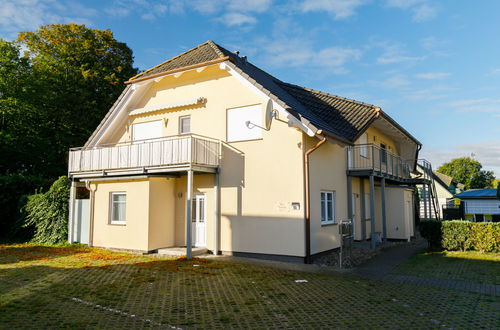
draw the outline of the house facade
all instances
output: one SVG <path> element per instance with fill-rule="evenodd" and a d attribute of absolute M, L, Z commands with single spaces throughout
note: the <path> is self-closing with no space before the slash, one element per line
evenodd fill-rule
<path fill-rule="evenodd" d="M 420 143 L 378 107 L 286 83 L 257 68 L 246 59 L 209 41 L 131 78 L 122 94 L 83 147 L 71 149 L 69 155 L 69 175 L 72 181 L 69 227 L 69 241 L 80 241 L 93 246 L 149 252 L 163 248 L 188 246 L 205 247 L 212 252 L 300 261 L 340 247 L 338 223 L 344 219 L 353 219 L 355 240 L 402 239 L 409 240 L 414 234 L 414 212 L 413 185 L 418 181 L 409 175 L 416 167 Z M 89 200 L 83 204 L 75 198 L 77 189 L 89 189 Z"/>

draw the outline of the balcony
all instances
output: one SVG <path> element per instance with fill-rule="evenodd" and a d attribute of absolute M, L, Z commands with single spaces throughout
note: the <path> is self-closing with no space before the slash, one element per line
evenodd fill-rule
<path fill-rule="evenodd" d="M 76 178 L 130 175 L 182 171 L 189 168 L 203 172 L 214 172 L 219 165 L 221 150 L 221 141 L 196 135 L 182 135 L 162 138 L 96 146 L 69 149 L 69 176 Z"/>
<path fill-rule="evenodd" d="M 348 169 L 349 175 L 357 176 L 374 175 L 386 177 L 395 180 L 400 181 L 411 180 L 411 174 L 412 162 L 415 160 L 404 160 L 399 156 L 385 149 L 373 144 L 364 144 L 360 145 L 351 146 L 347 148 L 348 164 Z"/>

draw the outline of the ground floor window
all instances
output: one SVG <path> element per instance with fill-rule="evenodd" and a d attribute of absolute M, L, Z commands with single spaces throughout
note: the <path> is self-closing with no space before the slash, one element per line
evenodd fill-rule
<path fill-rule="evenodd" d="M 122 225 L 126 224 L 126 193 L 122 192 L 112 192 L 110 195 L 110 224 L 117 224 Z"/>
<path fill-rule="evenodd" d="M 321 194 L 321 224 L 323 225 L 330 224 L 334 224 L 335 222 L 335 192 L 333 191 L 322 191 Z"/>

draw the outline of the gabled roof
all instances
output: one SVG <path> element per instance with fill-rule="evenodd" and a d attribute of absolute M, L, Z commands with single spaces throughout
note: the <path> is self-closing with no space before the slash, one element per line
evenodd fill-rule
<path fill-rule="evenodd" d="M 497 189 L 472 189 L 474 190 L 469 190 L 456 195 L 455 197 L 460 198 L 466 198 L 464 199 L 471 198 L 478 198 L 495 199 L 497 198 L 496 193 L 497 193 Z"/>
<path fill-rule="evenodd" d="M 320 129 L 333 136 L 345 141 L 352 142 L 368 127 L 370 123 L 378 117 L 380 113 L 396 124 L 402 132 L 418 145 L 421 144 L 388 116 L 380 111 L 378 107 L 349 99 L 283 82 L 248 62 L 245 57 L 241 57 L 211 41 L 208 41 L 133 77 L 127 82 L 128 84 L 181 70 L 183 68 L 229 60 L 238 72 L 303 123 L 308 126 L 313 125 L 313 132 Z"/>
<path fill-rule="evenodd" d="M 448 188 L 452 183 L 453 182 L 453 178 L 445 174 L 435 171 L 433 171 L 433 173 L 443 184 L 444 185 Z"/>

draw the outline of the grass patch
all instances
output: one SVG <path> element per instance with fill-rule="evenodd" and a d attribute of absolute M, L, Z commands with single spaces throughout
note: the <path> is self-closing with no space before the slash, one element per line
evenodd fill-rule
<path fill-rule="evenodd" d="M 410 275 L 435 278 L 457 280 L 480 283 L 500 285 L 500 253 L 482 253 L 475 251 L 468 251 L 464 252 L 458 251 L 453 251 L 431 252 L 421 251 L 414 255 L 405 262 L 399 265 L 393 272 L 397 274 Z"/>

